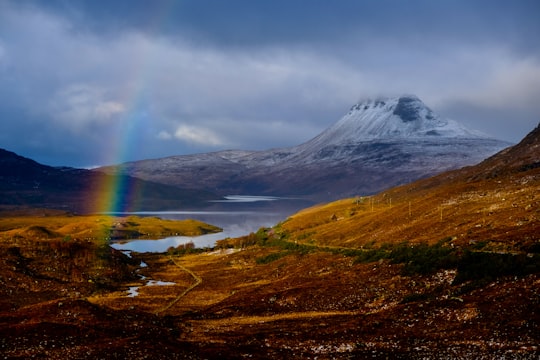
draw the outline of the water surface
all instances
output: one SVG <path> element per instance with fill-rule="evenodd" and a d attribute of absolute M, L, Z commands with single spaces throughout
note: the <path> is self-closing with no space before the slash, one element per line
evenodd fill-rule
<path fill-rule="evenodd" d="M 176 247 L 183 244 L 193 242 L 196 247 L 213 247 L 216 241 L 221 239 L 239 237 L 256 231 L 262 227 L 270 227 L 284 220 L 293 213 L 306 206 L 306 202 L 298 199 L 263 196 L 242 196 L 236 195 L 227 197 L 223 200 L 215 201 L 211 209 L 197 210 L 167 211 L 147 211 L 124 213 L 115 213 L 115 215 L 157 216 L 162 218 L 179 220 L 186 219 L 196 219 L 222 228 L 223 232 L 192 237 L 186 236 L 175 236 L 157 240 L 149 240 L 145 239 L 113 242 L 111 245 L 114 249 L 138 252 L 164 252 L 171 247 Z"/>

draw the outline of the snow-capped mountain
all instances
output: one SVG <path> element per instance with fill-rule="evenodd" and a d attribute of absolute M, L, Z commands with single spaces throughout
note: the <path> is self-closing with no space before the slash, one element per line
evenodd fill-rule
<path fill-rule="evenodd" d="M 177 156 L 162 159 L 139 161 L 101 169 L 107 172 L 121 172 L 145 179 L 183 187 L 205 189 L 224 194 L 306 195 L 318 201 L 353 195 L 373 193 L 389 187 L 447 170 L 477 163 L 511 144 L 491 138 L 479 132 L 467 128 L 455 121 L 440 117 L 415 96 L 408 95 L 399 97 L 363 101 L 355 105 L 335 124 L 308 142 L 292 147 L 253 152 L 247 151 L 224 151 L 197 155 Z"/>
<path fill-rule="evenodd" d="M 333 126 L 316 137 L 311 143 L 337 144 L 352 143 L 360 141 L 379 139 L 412 138 L 422 138 L 435 136 L 457 138 L 464 138 L 487 137 L 476 131 L 469 130 L 462 125 L 452 120 L 441 118 L 415 96 L 409 95 L 397 98 L 369 100 L 354 105 L 346 115 Z"/>

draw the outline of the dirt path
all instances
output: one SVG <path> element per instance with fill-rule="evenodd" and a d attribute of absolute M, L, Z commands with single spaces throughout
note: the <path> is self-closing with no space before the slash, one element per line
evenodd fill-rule
<path fill-rule="evenodd" d="M 202 279 L 190 270 L 185 267 L 174 260 L 174 259 L 171 255 L 170 259 L 175 265 L 192 276 L 195 281 L 192 285 L 187 288 L 172 301 L 164 307 L 156 311 L 155 314 L 157 315 L 169 309 L 173 306 L 184 296 L 197 286 L 202 283 Z"/>

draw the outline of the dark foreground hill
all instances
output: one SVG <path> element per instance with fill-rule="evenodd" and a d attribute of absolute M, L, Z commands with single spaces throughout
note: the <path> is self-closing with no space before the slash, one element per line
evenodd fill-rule
<path fill-rule="evenodd" d="M 84 169 L 64 168 L 57 168 L 41 164 L 0 148 L 0 206 L 5 208 L 38 207 L 60 209 L 67 211 L 84 212 L 115 210 L 153 210 L 176 209 L 188 206 L 202 206 L 207 200 L 219 198 L 218 196 L 206 191 L 196 190 L 186 190 L 167 185 L 149 182 L 124 175 L 118 177 Z M 101 204 L 107 203 L 106 198 L 114 196 L 121 200 L 112 208 L 100 209 Z M 119 188 L 114 184 L 123 184 Z"/>

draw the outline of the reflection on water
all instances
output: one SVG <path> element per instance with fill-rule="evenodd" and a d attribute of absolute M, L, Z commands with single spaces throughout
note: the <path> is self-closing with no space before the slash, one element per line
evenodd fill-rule
<path fill-rule="evenodd" d="M 217 240 L 242 236 L 256 231 L 262 227 L 270 227 L 284 220 L 290 215 L 309 204 L 297 199 L 287 199 L 270 197 L 240 196 L 229 196 L 230 200 L 214 204 L 212 209 L 185 211 L 139 212 L 133 212 L 128 214 L 143 216 L 156 216 L 166 219 L 195 219 L 223 228 L 222 232 L 215 234 L 208 234 L 194 237 L 176 236 L 158 240 L 138 240 L 115 242 L 110 245 L 116 249 L 140 252 L 165 252 L 169 248 L 192 242 L 198 247 L 213 247 Z M 125 215 L 129 213 L 115 213 L 119 215 Z"/>

